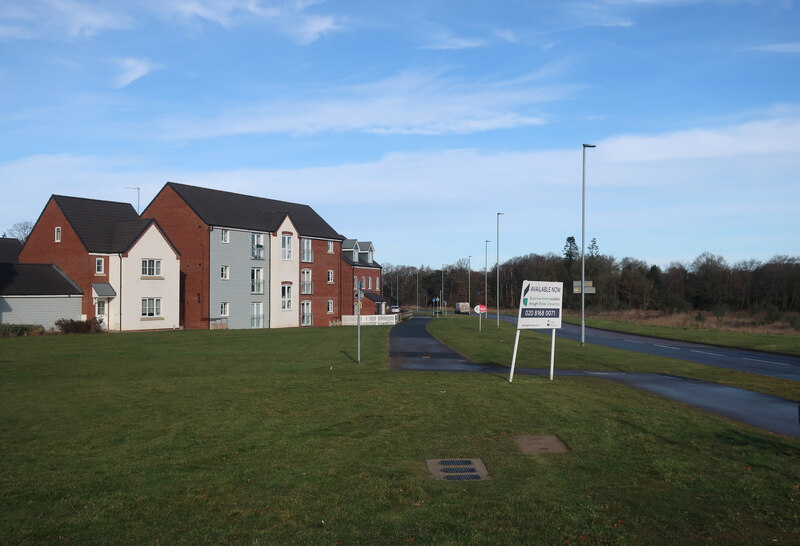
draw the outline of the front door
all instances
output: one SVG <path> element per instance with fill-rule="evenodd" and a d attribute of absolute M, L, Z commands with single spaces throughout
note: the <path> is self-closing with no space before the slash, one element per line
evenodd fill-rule
<path fill-rule="evenodd" d="M 106 329 L 108 327 L 107 314 L 107 299 L 98 298 L 95 306 L 96 316 L 97 319 L 100 323 L 102 329 Z"/>

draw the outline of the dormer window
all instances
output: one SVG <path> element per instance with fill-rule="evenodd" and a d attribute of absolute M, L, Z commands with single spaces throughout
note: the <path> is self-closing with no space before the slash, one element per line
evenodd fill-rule
<path fill-rule="evenodd" d="M 352 255 L 352 259 L 354 262 L 358 262 L 358 249 L 354 247 Z"/>
<path fill-rule="evenodd" d="M 373 254 L 372 250 L 369 250 L 367 255 L 367 259 L 368 263 L 372 263 L 373 261 Z"/>

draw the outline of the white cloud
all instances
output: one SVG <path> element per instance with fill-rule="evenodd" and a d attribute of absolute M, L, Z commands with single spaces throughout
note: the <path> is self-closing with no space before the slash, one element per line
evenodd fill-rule
<path fill-rule="evenodd" d="M 429 44 L 425 45 L 422 49 L 439 50 L 457 50 L 484 47 L 488 45 L 487 40 L 476 38 L 465 38 L 456 36 L 446 33 L 440 33 L 433 36 Z"/>
<path fill-rule="evenodd" d="M 132 27 L 132 19 L 121 11 L 90 3 L 73 0 L 31 0 L 12 6 L 4 6 L 0 12 L 0 38 L 13 39 L 25 39 L 48 38 L 63 36 L 74 38 L 79 37 L 91 37 L 103 31 L 126 29 Z"/>
<path fill-rule="evenodd" d="M 141 78 L 157 67 L 145 59 L 129 58 L 125 58 L 117 61 L 122 71 L 115 79 L 115 87 L 122 88 Z"/>
<path fill-rule="evenodd" d="M 191 139 L 248 134 L 273 133 L 308 134 L 351 131 L 379 134 L 421 134 L 425 135 L 464 134 L 542 124 L 546 122 L 546 117 L 529 111 L 542 102 L 559 100 L 575 92 L 575 87 L 534 87 L 528 78 L 485 83 L 468 83 L 434 74 L 411 72 L 362 85 L 325 89 L 320 98 L 272 100 L 268 102 L 245 105 L 221 113 L 214 119 L 188 120 L 173 120 L 165 125 L 165 138 Z"/>
<path fill-rule="evenodd" d="M 768 44 L 746 48 L 744 49 L 747 51 L 754 51 L 774 53 L 800 53 L 800 42 L 789 42 L 785 43 L 780 43 Z"/>

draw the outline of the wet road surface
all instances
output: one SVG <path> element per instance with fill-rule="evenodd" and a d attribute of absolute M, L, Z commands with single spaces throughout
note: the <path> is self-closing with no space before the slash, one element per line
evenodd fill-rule
<path fill-rule="evenodd" d="M 694 379 L 665 374 L 571 370 L 556 370 L 555 375 L 562 377 L 572 376 L 593 377 L 615 381 L 722 416 L 794 438 L 800 439 L 800 430 L 798 402 L 746 390 Z M 437 340 L 427 331 L 426 326 L 431 319 L 416 317 L 394 326 L 390 332 L 389 345 L 389 368 L 395 370 L 484 373 L 502 374 L 508 376 L 510 368 L 503 366 L 488 366 L 475 364 Z M 516 368 L 515 373 L 525 375 L 549 375 L 549 369 Z"/>

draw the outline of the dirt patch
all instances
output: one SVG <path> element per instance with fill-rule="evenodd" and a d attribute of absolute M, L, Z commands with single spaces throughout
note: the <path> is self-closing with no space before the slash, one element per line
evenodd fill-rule
<path fill-rule="evenodd" d="M 570 451 L 564 443 L 555 435 L 518 435 L 513 438 L 523 454 L 567 453 Z"/>

